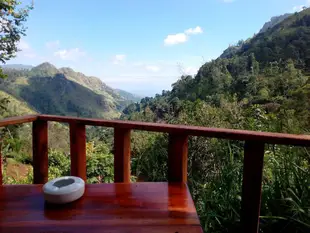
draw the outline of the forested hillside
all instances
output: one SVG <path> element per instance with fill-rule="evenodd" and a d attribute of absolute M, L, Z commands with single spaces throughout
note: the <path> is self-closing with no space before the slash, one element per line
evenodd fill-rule
<path fill-rule="evenodd" d="M 145 97 L 139 104 L 133 104 L 127 107 L 124 111 L 125 114 L 137 113 L 149 109 L 154 115 L 153 120 L 158 121 L 162 120 L 165 116 L 172 115 L 177 116 L 182 107 L 181 105 L 187 101 L 193 102 L 199 100 L 216 107 L 220 107 L 223 101 L 235 101 L 246 108 L 257 104 L 266 110 L 277 112 L 281 107 L 294 108 L 296 117 L 308 115 L 298 113 L 309 110 L 309 84 L 307 70 L 310 66 L 308 64 L 310 56 L 310 51 L 308 48 L 310 44 L 310 8 L 288 18 L 263 33 L 257 35 L 243 43 L 238 50 L 230 54 L 226 53 L 226 55 L 205 64 L 200 68 L 196 76 L 185 75 L 180 78 L 176 83 L 172 84 L 172 91 L 165 91 L 154 98 Z M 303 122 L 307 125 L 307 120 Z"/>
<path fill-rule="evenodd" d="M 277 132 L 300 134 L 310 134 L 310 49 L 310 8 L 301 12 L 274 18 L 272 22 L 267 23 L 259 34 L 226 49 L 220 57 L 203 65 L 195 76 L 183 75 L 172 87 L 170 91 L 164 91 L 154 97 L 145 97 L 139 102 L 132 103 L 124 109 L 121 119 L 165 123 Z M 30 111 L 67 115 L 109 117 L 115 117 L 132 96 L 120 91 L 111 89 L 98 79 L 86 76 L 69 68 L 56 69 L 52 64 L 44 63 L 29 70 L 6 69 L 8 78 L 0 81 L 0 95 L 4 96 L 0 105 L 0 115 L 4 117 L 21 114 Z M 240 217 L 243 165 L 243 142 L 195 137 L 189 137 L 188 182 L 204 231 L 216 233 L 229 232 L 240 232 Z M 265 151 L 260 224 L 260 232 L 267 233 L 283 232 L 310 233 L 310 150 L 307 148 L 266 145 Z M 131 155 L 132 180 L 147 181 L 167 181 L 167 156 L 168 139 L 166 134 L 133 131 L 131 143 Z M 28 183 L 32 182 L 31 129 L 30 124 L 1 128 L 1 146 L 4 163 L 4 183 Z M 88 127 L 87 132 L 87 177 L 89 183 L 113 182 L 113 133 L 112 129 Z M 51 124 L 49 130 L 49 179 L 68 174 L 70 170 L 68 128 L 61 124 Z M 14 169 L 21 173 L 13 173 Z"/>
<path fill-rule="evenodd" d="M 310 8 L 299 13 L 294 14 L 251 38 L 225 50 L 221 57 L 205 64 L 200 68 L 196 76 L 185 75 L 172 85 L 171 91 L 165 91 L 153 98 L 143 98 L 140 103 L 132 104 L 123 111 L 123 119 L 216 127 L 302 134 L 310 134 L 310 81 L 309 77 L 310 61 Z M 240 207 L 243 154 L 243 143 L 222 140 L 191 137 L 189 141 L 189 184 L 203 226 L 206 232 L 240 232 Z M 260 232 L 310 232 L 310 152 L 308 148 L 301 148 L 266 145 Z M 136 133 L 133 140 L 134 172 L 146 180 L 165 180 L 167 168 L 167 139 L 165 135 Z"/>
<path fill-rule="evenodd" d="M 105 84 L 99 79 L 95 77 L 89 77 L 81 73 L 76 72 L 69 68 L 63 68 L 59 69 L 48 63 L 44 63 L 31 69 L 17 68 L 22 66 L 12 66 L 4 67 L 4 73 L 8 76 L 5 80 L 0 80 L 0 89 L 21 100 L 25 101 L 39 113 L 91 117 L 115 118 L 119 116 L 121 110 L 131 102 L 131 100 L 122 96 L 117 92 Z"/>
<path fill-rule="evenodd" d="M 270 21 L 266 22 L 263 26 L 259 32 L 259 33 L 263 33 L 267 31 L 269 29 L 273 27 L 277 24 L 282 22 L 285 19 L 292 15 L 291 13 L 287 13 L 279 16 L 276 16 L 271 18 Z"/>

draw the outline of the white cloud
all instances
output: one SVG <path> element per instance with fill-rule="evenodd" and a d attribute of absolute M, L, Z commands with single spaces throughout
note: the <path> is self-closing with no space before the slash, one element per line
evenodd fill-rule
<path fill-rule="evenodd" d="M 147 60 L 143 55 L 139 57 L 136 55 L 129 56 L 121 53 L 116 53 L 108 59 L 97 60 L 91 57 L 90 51 L 86 51 L 82 48 L 69 47 L 63 47 L 55 49 L 43 49 L 36 52 L 28 42 L 22 41 L 19 47 L 25 49 L 18 53 L 16 58 L 10 60 L 9 64 L 26 64 L 37 65 L 45 61 L 51 62 L 57 67 L 71 67 L 75 70 L 91 76 L 96 76 L 102 79 L 102 81 L 113 87 L 122 89 L 143 95 L 154 95 L 162 91 L 171 89 L 171 84 L 176 82 L 181 75 L 178 63 L 184 64 L 184 73 L 189 74 L 194 74 L 198 70 L 194 67 L 199 67 L 201 64 L 201 56 L 193 56 L 185 55 L 178 58 L 181 60 Z M 48 45 L 57 45 L 59 42 L 53 43 L 48 42 Z M 47 43 L 44 42 L 40 45 L 46 48 Z M 111 65 L 114 62 L 120 65 Z M 191 28 L 194 32 L 195 27 Z"/>
<path fill-rule="evenodd" d="M 303 10 L 304 5 L 300 5 L 298 6 L 294 6 L 293 8 L 293 12 L 299 12 Z"/>
<path fill-rule="evenodd" d="M 309 7 L 310 5 L 310 0 L 307 0 L 305 4 L 303 5 L 294 6 L 293 8 L 293 12 L 298 12 L 302 11 L 305 7 Z"/>
<path fill-rule="evenodd" d="M 80 59 L 81 57 L 85 56 L 85 52 L 78 48 L 73 48 L 71 49 L 67 49 L 59 50 L 55 52 L 54 51 L 54 56 L 58 57 L 63 60 L 70 61 L 76 61 Z"/>
<path fill-rule="evenodd" d="M 153 65 L 149 65 L 145 66 L 146 69 L 153 72 L 158 72 L 160 69 L 160 67 Z"/>
<path fill-rule="evenodd" d="M 178 34 L 170 35 L 169 35 L 165 38 L 164 43 L 166 45 L 173 45 L 186 42 L 188 39 L 187 35 L 184 33 L 176 33 Z"/>
<path fill-rule="evenodd" d="M 45 47 L 49 49 L 57 49 L 59 47 L 60 43 L 60 41 L 58 40 L 54 41 L 49 41 L 45 43 Z"/>
<path fill-rule="evenodd" d="M 194 35 L 203 33 L 203 31 L 201 27 L 200 26 L 196 26 L 198 27 L 186 29 L 183 33 L 172 34 L 167 36 L 164 41 L 164 44 L 167 46 L 175 45 L 177 44 L 184 43 L 187 41 L 188 41 L 190 35 Z"/>
<path fill-rule="evenodd" d="M 115 55 L 113 59 L 113 64 L 119 64 L 124 61 L 125 61 L 126 57 L 126 55 L 122 54 L 117 54 L 119 55 Z"/>
<path fill-rule="evenodd" d="M 303 10 L 306 6 L 304 5 L 299 5 L 301 6 L 297 6 L 293 7 L 293 11 L 295 12 L 299 12 Z"/>
<path fill-rule="evenodd" d="M 199 34 L 203 33 L 203 31 L 200 26 L 198 26 L 194 28 L 190 28 L 186 30 L 185 29 L 185 33 L 188 35 L 192 35 Z"/>

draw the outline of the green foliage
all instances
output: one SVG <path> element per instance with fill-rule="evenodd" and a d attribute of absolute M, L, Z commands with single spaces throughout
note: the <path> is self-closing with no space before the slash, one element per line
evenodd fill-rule
<path fill-rule="evenodd" d="M 280 23 L 287 18 L 292 15 L 291 13 L 287 13 L 279 16 L 272 17 L 271 20 L 265 23 L 259 33 L 261 33 L 265 32 L 270 29 L 271 29 L 276 25 Z"/>
<path fill-rule="evenodd" d="M 96 146 L 92 141 L 87 144 L 87 183 L 99 183 L 103 182 L 108 183 L 113 182 L 114 176 L 114 156 L 109 153 L 109 149 L 105 144 L 101 144 Z M 49 150 L 49 179 L 53 179 L 57 177 L 70 175 L 70 158 L 68 154 L 55 150 Z"/>
<path fill-rule="evenodd" d="M 91 142 L 87 144 L 87 181 L 90 183 L 110 183 L 114 181 L 114 158 L 113 154 L 111 154 L 108 147 L 104 144 L 96 145 L 92 142 Z"/>
<path fill-rule="evenodd" d="M 34 109 L 38 112 L 48 114 L 66 115 L 88 117 L 114 118 L 120 115 L 119 111 L 123 110 L 128 104 L 132 103 L 126 96 L 122 96 L 123 91 L 119 93 L 106 85 L 99 79 L 95 77 L 89 77 L 81 73 L 76 72 L 69 68 L 62 68 L 58 69 L 50 63 L 43 63 L 31 69 L 16 69 L 8 68 L 3 71 L 9 77 L 5 80 L 0 80 L 0 90 L 5 92 L 18 99 L 25 101 Z"/>
<path fill-rule="evenodd" d="M 53 179 L 61 176 L 65 176 L 70 174 L 70 161 L 69 156 L 64 153 L 54 150 L 50 150 L 49 153 L 48 161 L 49 165 L 49 179 Z"/>
<path fill-rule="evenodd" d="M 310 228 L 310 217 L 309 213 L 310 209 L 310 198 L 309 176 L 310 172 L 309 159 L 309 151 L 305 148 L 284 147 L 274 146 L 265 152 L 265 157 L 264 180 L 263 184 L 262 205 L 261 216 L 262 214 L 262 227 L 269 230 L 285 232 L 293 232 L 299 229 L 299 232 L 307 232 Z M 278 221 L 274 220 L 278 217 Z"/>
<path fill-rule="evenodd" d="M 290 31 L 271 29 L 264 34 L 239 44 L 234 56 L 227 58 L 220 58 L 203 65 L 195 77 L 183 76 L 172 86 L 172 90 L 152 98 L 146 98 L 124 110 L 123 119 L 191 125 L 244 129 L 259 131 L 282 132 L 298 134 L 310 134 L 310 103 L 308 70 L 301 63 L 308 63 L 304 56 L 297 60 L 294 53 L 287 53 L 281 50 L 279 54 L 272 54 L 276 48 L 270 47 L 263 43 L 264 39 L 274 47 L 279 39 L 288 40 L 293 37 L 300 25 L 289 17 L 278 25 L 290 25 Z M 189 186 L 205 232 L 240 232 L 240 209 L 242 186 L 243 146 L 241 142 L 230 142 L 214 139 L 207 139 L 199 137 L 190 137 L 189 143 L 188 166 Z M 310 228 L 310 221 L 309 216 L 310 210 L 309 161 L 309 151 L 303 148 L 269 146 L 266 151 L 265 161 L 260 228 L 260 232 L 308 232 Z M 165 180 L 167 172 L 167 158 L 166 154 L 167 142 L 166 137 L 162 135 L 152 137 L 141 133 L 133 136 L 133 162 L 134 172 L 145 180 Z M 297 43 L 295 48 L 291 47 L 292 52 L 300 49 Z M 275 33 L 274 37 L 267 38 L 268 33 Z M 308 10 L 302 13 L 309 14 Z M 306 17 L 303 23 L 308 22 Z"/>
<path fill-rule="evenodd" d="M 240 232 L 240 210 L 242 185 L 243 151 L 243 142 L 227 142 L 226 140 L 208 139 L 200 137 L 190 137 L 189 142 L 188 167 L 189 185 L 202 225 L 206 232 Z M 285 232 L 306 232 L 309 228 L 309 213 L 310 209 L 309 200 L 310 196 L 309 177 L 309 151 L 303 148 L 271 147 L 266 149 L 263 187 L 262 208 L 261 212 L 262 218 L 260 227 L 262 232 L 278 232 L 279 227 Z M 212 106 L 203 101 L 198 100 L 194 102 L 185 101 L 182 105 L 178 117 L 167 117 L 166 121 L 176 124 L 185 124 L 218 127 L 237 128 L 265 131 L 273 131 L 295 133 L 299 133 L 303 130 L 297 116 L 289 110 L 277 112 L 266 112 L 265 108 L 259 105 L 244 106 L 238 103 L 234 97 L 230 101 L 223 99 L 219 102 L 219 107 Z M 132 169 L 134 174 L 138 176 L 138 180 L 149 181 L 166 181 L 167 169 L 167 136 L 160 134 L 134 133 L 132 143 Z M 134 115 L 134 116 L 144 118 L 144 113 Z"/>
<path fill-rule="evenodd" d="M 17 42 L 20 40 L 21 36 L 25 34 L 26 29 L 23 24 L 26 20 L 30 9 L 32 8 L 28 6 L 28 7 L 24 8 L 19 8 L 20 2 L 13 0 L 3 0 L 0 2 L 1 16 L 0 15 L 1 22 L 0 45 L 0 61 L 3 63 L 13 57 L 18 50 L 17 46 Z"/>
<path fill-rule="evenodd" d="M 17 44 L 19 41 L 22 35 L 25 35 L 26 28 L 24 26 L 24 22 L 25 22 L 32 7 L 28 6 L 24 8 L 19 8 L 20 2 L 15 0 L 1 0 L 0 5 L 1 12 L 0 17 L 1 24 L 0 41 L 0 61 L 3 63 L 15 56 L 15 55 L 18 50 Z M 0 67 L 0 78 L 6 77 L 3 73 Z"/>
<path fill-rule="evenodd" d="M 249 39 L 227 49 L 221 57 L 203 65 L 195 77 L 183 76 L 172 86 L 172 91 L 165 91 L 153 98 L 145 97 L 138 103 L 133 103 L 124 109 L 122 119 L 200 126 L 302 134 L 310 134 L 310 81 L 308 76 L 310 60 L 309 44 L 310 8 L 289 17 L 285 16 L 273 19 L 262 32 Z M 205 232 L 240 232 L 240 212 L 242 188 L 243 158 L 243 142 L 222 140 L 212 138 L 190 137 L 188 159 L 188 184 Z M 306 233 L 310 228 L 310 149 L 302 148 L 266 145 L 264 167 L 260 225 L 260 232 Z M 28 72 L 14 70 L 9 76 L 11 84 L 4 80 L 0 86 L 33 103 L 52 112 L 68 113 L 68 109 L 77 115 L 90 114 L 83 106 L 90 105 L 93 112 L 92 100 L 87 104 L 83 102 L 79 109 L 74 101 L 69 102 L 67 98 L 73 93 L 79 93 L 78 102 L 94 97 L 94 90 L 96 95 L 103 95 L 103 90 L 98 80 L 88 85 L 88 77 L 67 68 L 62 69 L 61 74 L 49 64 L 44 64 Z M 145 181 L 167 181 L 167 149 L 168 143 L 167 134 L 140 132 L 132 132 L 132 180 Z M 91 127 L 87 131 L 87 177 L 89 183 L 113 182 L 113 131 L 108 129 L 95 129 Z M 66 128 L 61 125 L 54 125 L 54 134 L 53 148 L 49 151 L 49 174 L 50 178 L 66 175 L 70 173 L 70 163 L 67 142 L 61 144 L 57 142 L 68 140 L 68 135 L 64 136 Z M 4 159 L 14 159 L 27 164 L 30 152 L 22 148 L 30 148 L 27 137 L 20 137 L 26 134 L 27 129 L 15 127 L 2 130 Z M 61 96 L 57 91 L 50 96 L 45 92 L 49 88 L 67 93 Z M 113 102 L 106 101 L 101 107 L 113 108 Z M 5 180 L 9 183 L 19 182 L 6 176 Z M 111 90 L 108 90 L 109 96 L 114 96 Z M 48 102 L 40 104 L 39 99 Z M 38 98 L 32 102 L 31 98 Z M 55 135 L 59 131 L 61 136 Z"/>
<path fill-rule="evenodd" d="M 167 180 L 167 158 L 168 160 L 167 151 L 167 137 L 160 134 L 153 134 L 142 132 L 135 132 L 132 137 L 133 143 L 132 154 L 133 152 L 132 165 L 131 164 L 133 173 L 139 180 L 144 181 L 163 181 Z"/>

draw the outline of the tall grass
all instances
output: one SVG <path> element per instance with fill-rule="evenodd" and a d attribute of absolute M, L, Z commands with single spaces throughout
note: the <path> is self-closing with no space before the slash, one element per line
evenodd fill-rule
<path fill-rule="evenodd" d="M 189 179 L 188 183 L 199 215 L 202 226 L 205 232 L 240 232 L 240 216 L 242 189 L 243 159 L 243 143 L 212 139 L 206 139 L 198 137 L 191 137 L 189 141 L 188 172 Z M 265 154 L 263 183 L 262 188 L 262 201 L 260 223 L 260 232 L 270 233 L 277 232 L 287 233 L 291 232 L 302 233 L 310 232 L 310 154 L 308 150 L 303 148 L 272 146 L 267 146 Z M 167 139 L 165 135 L 156 135 L 151 138 L 148 146 L 134 151 L 133 165 L 134 171 L 143 176 L 146 180 L 155 181 L 162 181 L 167 179 Z M 134 142 L 138 139 L 133 138 Z"/>

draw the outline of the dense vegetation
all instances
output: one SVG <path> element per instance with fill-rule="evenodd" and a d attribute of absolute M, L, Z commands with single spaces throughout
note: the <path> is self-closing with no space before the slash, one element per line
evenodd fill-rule
<path fill-rule="evenodd" d="M 153 98 L 145 97 L 138 103 L 133 103 L 123 110 L 122 119 L 192 125 L 302 134 L 310 134 L 310 93 L 309 64 L 310 52 L 308 48 L 310 41 L 310 8 L 285 18 L 253 37 L 227 49 L 220 58 L 203 65 L 195 77 L 185 75 L 172 85 L 172 91 L 165 91 Z M 190 137 L 188 168 L 189 184 L 203 228 L 207 232 L 240 232 L 240 211 L 243 156 L 243 142 Z M 310 149 L 304 148 L 266 145 L 265 156 L 260 225 L 260 232 L 310 232 Z M 132 171 L 133 179 L 148 181 L 162 181 L 167 179 L 167 135 L 158 133 L 134 132 L 132 139 Z M 2 136 L 2 148 L 5 165 L 5 183 L 23 182 L 31 182 L 31 156 L 30 129 L 29 125 L 4 128 L 1 132 Z M 112 153 L 113 139 L 111 130 L 88 128 L 87 157 L 87 173 L 89 182 L 113 182 L 113 158 Z M 4 81 L 5 85 L 25 86 L 33 86 L 41 78 L 53 86 L 53 79 L 63 80 L 62 85 L 77 83 L 86 88 L 95 90 L 99 96 L 101 91 L 95 84 L 90 88 L 86 78 L 80 74 L 76 76 L 75 81 L 71 70 L 65 70 L 59 75 L 53 68 L 48 71 L 34 68 L 30 71 L 18 71 L 25 73 L 12 76 L 12 85 L 9 80 Z M 68 130 L 65 125 L 53 124 L 50 128 L 50 134 L 49 169 L 51 178 L 69 173 Z M 5 107 L 1 109 L 1 116 L 21 114 L 11 106 L 22 99 L 12 99 L 3 102 Z M 20 174 L 11 174 L 12 166 L 19 166 Z M 34 72 L 44 72 L 30 78 L 26 74 Z M 67 98 L 71 93 L 67 93 L 62 97 Z M 71 87 L 70 92 L 76 89 Z"/>
<path fill-rule="evenodd" d="M 308 75 L 309 65 L 310 13 L 309 9 L 291 16 L 263 32 L 226 50 L 221 57 L 202 66 L 195 77 L 184 76 L 172 85 L 172 91 L 165 91 L 153 98 L 143 98 L 140 103 L 133 104 L 125 108 L 123 118 L 132 120 L 136 120 L 217 127 L 303 134 L 310 134 L 310 81 Z M 243 144 L 239 142 L 191 137 L 189 143 L 189 183 L 202 224 L 206 232 L 239 232 L 240 222 L 239 212 L 240 208 L 243 154 Z M 310 151 L 306 148 L 301 148 L 266 145 L 260 228 L 262 232 L 310 232 Z M 166 180 L 167 140 L 165 135 L 136 134 L 133 140 L 134 170 L 135 174 L 147 180 Z"/>
<path fill-rule="evenodd" d="M 27 19 L 29 12 L 32 8 L 32 6 L 20 7 L 19 8 L 20 2 L 15 0 L 2 0 L 0 3 L 1 14 L 0 15 L 0 62 L 4 63 L 10 59 L 16 55 L 14 54 L 18 51 L 17 42 L 20 40 L 21 36 L 25 35 L 26 27 L 25 29 L 24 23 Z M 2 71 L 0 68 L 0 77 L 3 77 Z"/>
<path fill-rule="evenodd" d="M 42 113 L 64 115 L 91 117 L 95 117 L 114 118 L 119 116 L 122 109 L 137 98 L 132 99 L 128 94 L 125 97 L 105 84 L 99 79 L 95 77 L 88 77 L 81 73 L 76 72 L 69 68 L 63 68 L 59 69 L 48 63 L 44 63 L 31 69 L 15 69 L 4 67 L 4 72 L 7 76 L 5 80 L 0 80 L 0 89 L 19 99 L 25 101 L 37 111 Z"/>
<path fill-rule="evenodd" d="M 279 16 L 276 16 L 271 18 L 270 21 L 266 22 L 263 26 L 259 32 L 259 33 L 263 33 L 267 31 L 269 29 L 273 27 L 277 24 L 282 22 L 285 19 L 292 15 L 291 13 L 287 13 Z"/>

